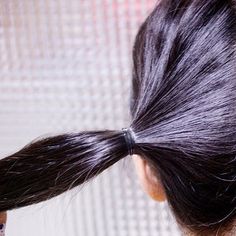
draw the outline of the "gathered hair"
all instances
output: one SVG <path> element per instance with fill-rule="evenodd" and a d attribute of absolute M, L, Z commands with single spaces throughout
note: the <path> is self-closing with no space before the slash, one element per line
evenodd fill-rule
<path fill-rule="evenodd" d="M 130 128 L 134 135 L 133 153 L 139 155 L 149 163 L 154 173 L 158 175 L 166 193 L 168 203 L 179 225 L 198 235 L 214 235 L 230 225 L 236 218 L 236 6 L 236 0 L 162 0 L 156 6 L 139 28 L 133 47 L 132 87 L 130 101 L 130 109 L 131 119 Z M 122 130 L 105 130 L 103 131 L 86 131 L 75 133 L 70 133 L 41 139 L 32 142 L 19 151 L 5 158 L 0 161 L 0 211 L 10 210 L 47 200 L 83 183 L 93 178 L 129 154 L 125 135 Z"/>

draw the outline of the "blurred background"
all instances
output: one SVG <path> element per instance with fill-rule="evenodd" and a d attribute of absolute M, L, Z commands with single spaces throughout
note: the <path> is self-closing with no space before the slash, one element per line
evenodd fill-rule
<path fill-rule="evenodd" d="M 0 150 L 0 156 L 4 157 L 18 150 L 35 138 L 67 132 L 85 130 L 120 129 L 129 125 L 129 97 L 131 81 L 131 58 L 132 46 L 137 29 L 156 3 L 152 0 L 20 0 L 0 0 Z M 147 197 L 140 188 L 131 158 L 128 157 L 105 172 L 89 184 L 82 186 L 53 199 L 43 203 L 9 212 L 6 236 L 157 236 L 176 236 L 181 235 L 166 203 L 157 203 Z"/>

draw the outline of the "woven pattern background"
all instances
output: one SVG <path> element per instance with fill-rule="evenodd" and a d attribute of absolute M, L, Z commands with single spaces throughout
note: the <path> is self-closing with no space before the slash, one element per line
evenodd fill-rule
<path fill-rule="evenodd" d="M 65 132 L 96 129 L 120 129 L 129 125 L 128 101 L 131 78 L 131 53 L 133 41 L 139 25 L 155 5 L 155 1 L 145 0 L 2 0 L 0 6 L 0 153 L 2 157 L 13 153 L 35 138 Z M 147 197 L 142 191 L 137 180 L 131 159 L 128 157 L 105 172 L 88 185 L 82 186 L 46 202 L 21 209 L 12 211 L 8 215 L 7 236 L 137 236 L 176 236 L 180 235 L 179 231 L 166 203 L 157 203 Z"/>

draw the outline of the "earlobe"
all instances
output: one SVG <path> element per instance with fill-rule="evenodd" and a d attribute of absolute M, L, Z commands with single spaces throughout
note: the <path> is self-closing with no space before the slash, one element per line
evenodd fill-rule
<path fill-rule="evenodd" d="M 166 196 L 165 193 L 164 188 L 161 183 L 161 182 L 153 172 L 150 167 L 148 163 L 144 160 L 144 164 L 145 172 L 144 170 L 147 179 L 148 191 L 150 197 L 154 200 L 161 202 L 166 200 Z"/>
<path fill-rule="evenodd" d="M 161 182 L 153 172 L 150 167 L 146 160 L 142 159 L 141 157 L 137 155 L 133 155 L 133 158 L 137 174 L 139 178 L 140 182 L 141 185 L 143 189 L 153 200 L 158 201 L 165 201 L 166 199 L 166 195 L 164 189 L 164 188 L 161 183 Z"/>

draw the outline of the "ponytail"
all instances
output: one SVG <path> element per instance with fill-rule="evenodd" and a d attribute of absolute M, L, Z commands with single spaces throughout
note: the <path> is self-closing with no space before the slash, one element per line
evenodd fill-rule
<path fill-rule="evenodd" d="M 236 218 L 236 71 L 235 67 L 236 63 L 235 49 L 236 39 L 236 13 L 231 0 L 163 0 L 153 11 L 139 29 L 133 48 L 132 96 L 130 106 L 132 121 L 130 125 L 135 132 L 135 141 L 131 130 L 119 131 L 98 131 L 82 132 L 75 134 L 66 134 L 39 140 L 28 145 L 18 152 L 0 161 L 0 211 L 21 207 L 46 200 L 62 193 L 91 179 L 127 155 L 134 153 L 146 159 L 152 167 L 153 171 L 159 175 L 165 191 L 169 205 L 178 223 L 197 235 L 219 235 L 219 230 L 227 228 Z"/>
<path fill-rule="evenodd" d="M 36 203 L 49 199 L 86 182 L 99 174 L 126 156 L 128 153 L 124 132 L 120 131 L 112 131 L 106 130 L 104 131 L 87 131 L 76 133 L 65 134 L 46 138 L 33 142 L 29 144 L 19 151 L 1 160 L 0 161 L 0 211 L 10 210 Z"/>

